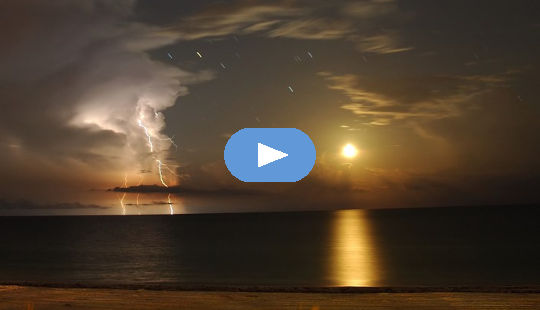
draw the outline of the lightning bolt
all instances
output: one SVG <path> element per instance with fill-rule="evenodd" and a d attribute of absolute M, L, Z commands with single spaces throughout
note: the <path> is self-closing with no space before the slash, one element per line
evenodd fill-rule
<path fill-rule="evenodd" d="M 176 174 L 177 173 L 166 165 L 164 164 L 165 169 L 166 169 L 172 174 L 177 177 L 180 175 Z"/>
<path fill-rule="evenodd" d="M 165 182 L 163 177 L 162 168 L 163 164 L 160 159 L 156 160 L 158 164 L 158 169 L 161 183 L 166 187 L 168 188 L 168 186 Z"/>
<path fill-rule="evenodd" d="M 160 140 L 165 141 L 169 141 L 171 144 L 172 145 L 174 146 L 176 150 L 178 150 L 178 146 L 175 142 L 174 139 L 174 135 L 173 137 L 169 137 L 160 139 Z"/>
<path fill-rule="evenodd" d="M 159 176 L 162 185 L 167 188 L 169 187 L 164 178 L 163 169 L 167 169 L 171 174 L 175 175 L 177 174 L 159 159 L 156 159 Z M 144 132 L 147 137 L 151 153 L 154 153 L 154 146 L 152 140 L 151 134 L 147 127 L 143 123 L 141 119 L 138 119 L 138 123 L 139 127 L 143 128 Z M 171 200 L 171 195 L 169 192 L 168 197 L 169 212 L 172 216 L 174 213 L 173 204 Z M 167 140 L 178 150 L 178 145 L 174 142 L 173 138 L 168 137 L 164 139 L 158 138 L 160 140 Z M 121 203 L 125 215 L 125 207 L 123 201 L 125 196 L 125 192 L 123 198 L 122 196 Z M 136 203 L 139 207 L 139 195 L 138 193 Z M 159 116 L 155 111 L 155 116 L 157 117 Z M 142 184 L 142 176 L 139 184 Z"/>
<path fill-rule="evenodd" d="M 125 196 L 126 198 L 126 193 L 124 192 L 120 200 L 120 202 L 122 209 L 122 215 L 126 215 L 126 208 L 124 202 Z"/>
<path fill-rule="evenodd" d="M 179 177 L 179 175 L 165 163 L 163 163 L 161 164 L 162 168 L 163 170 L 163 168 L 170 172 L 171 174 L 177 177 Z"/>
<path fill-rule="evenodd" d="M 170 215 L 174 215 L 174 210 L 172 205 L 171 198 L 170 199 L 171 194 L 169 192 L 168 196 L 168 200 L 169 206 Z"/>
<path fill-rule="evenodd" d="M 136 203 L 138 214 L 139 216 L 141 213 L 139 205 L 139 201 L 140 193 L 141 192 L 137 193 L 136 199 Z M 141 173 L 139 182 L 137 186 L 141 186 L 143 184 L 144 174 L 143 176 Z"/>
<path fill-rule="evenodd" d="M 124 200 L 126 196 L 126 192 L 124 192 L 120 200 L 120 204 L 122 208 L 122 215 L 126 215 L 126 208 L 124 202 Z M 124 179 L 123 185 L 122 186 L 123 188 L 127 188 L 127 174 L 125 174 Z"/>
<path fill-rule="evenodd" d="M 168 139 L 173 146 L 174 146 L 176 150 L 178 150 L 178 146 L 175 142 L 174 139 L 174 135 L 172 138 L 168 138 Z"/>
<path fill-rule="evenodd" d="M 148 144 L 150 148 L 150 152 L 153 153 L 154 151 L 154 147 L 153 145 L 151 136 L 149 130 L 143 124 L 141 119 L 138 120 L 138 125 L 144 130 L 145 134 L 146 135 L 148 140 Z"/>

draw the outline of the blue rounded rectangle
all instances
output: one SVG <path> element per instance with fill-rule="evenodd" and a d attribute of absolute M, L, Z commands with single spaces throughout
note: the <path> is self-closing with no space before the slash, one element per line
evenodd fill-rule
<path fill-rule="evenodd" d="M 307 176 L 315 164 L 316 156 L 315 146 L 307 134 L 295 128 L 243 128 L 230 137 L 225 147 L 224 154 L 225 163 L 231 174 L 243 182 L 296 182 Z"/>

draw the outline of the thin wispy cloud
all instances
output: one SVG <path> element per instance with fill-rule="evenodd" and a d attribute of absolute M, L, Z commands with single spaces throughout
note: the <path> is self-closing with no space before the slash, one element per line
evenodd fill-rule
<path fill-rule="evenodd" d="M 250 2 L 239 2 L 235 5 L 213 6 L 207 9 L 183 18 L 166 29 L 172 35 L 177 35 L 180 40 L 190 40 L 249 34 L 272 38 L 284 38 L 304 40 L 332 40 L 343 39 L 352 42 L 358 50 L 364 53 L 383 54 L 399 53 L 412 50 L 413 46 L 404 44 L 398 39 L 399 31 L 393 22 L 386 24 L 385 20 L 401 15 L 394 1 L 371 0 L 355 3 L 329 3 L 317 9 L 310 7 L 309 3 L 292 1 L 264 3 Z"/>
<path fill-rule="evenodd" d="M 322 72 L 318 74 L 327 80 L 329 89 L 337 91 L 346 96 L 348 103 L 342 104 L 341 108 L 362 117 L 365 123 L 375 125 L 388 125 L 395 121 L 411 119 L 420 120 L 433 120 L 459 116 L 474 103 L 473 98 L 499 87 L 503 87 L 510 78 L 509 74 L 493 75 L 449 76 L 435 76 L 423 79 L 411 77 L 396 80 L 389 84 L 387 79 L 375 79 L 353 74 L 337 75 L 326 72 Z"/>

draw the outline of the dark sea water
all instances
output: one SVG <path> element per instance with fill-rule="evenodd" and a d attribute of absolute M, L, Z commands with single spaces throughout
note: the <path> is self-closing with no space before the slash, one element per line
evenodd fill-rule
<path fill-rule="evenodd" d="M 321 212 L 133 216 L 0 217 L 0 282 L 102 285 L 201 285 L 327 286 L 519 286 L 540 285 L 540 213 L 537 207 L 507 207 L 406 209 L 362 211 L 356 210 Z"/>

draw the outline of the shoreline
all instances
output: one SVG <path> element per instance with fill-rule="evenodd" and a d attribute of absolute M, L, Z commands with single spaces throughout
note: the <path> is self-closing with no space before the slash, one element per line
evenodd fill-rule
<path fill-rule="evenodd" d="M 0 287 L 18 287 L 41 288 L 74 289 L 93 289 L 116 290 L 136 290 L 159 291 L 202 292 L 232 292 L 275 293 L 306 293 L 329 294 L 358 294 L 381 293 L 494 293 L 509 294 L 513 293 L 534 294 L 540 294 L 540 286 L 414 286 L 364 287 L 330 286 L 312 287 L 314 286 L 264 286 L 242 285 L 180 285 L 158 284 L 90 284 L 74 283 L 70 284 L 54 283 L 16 282 L 0 282 Z"/>

